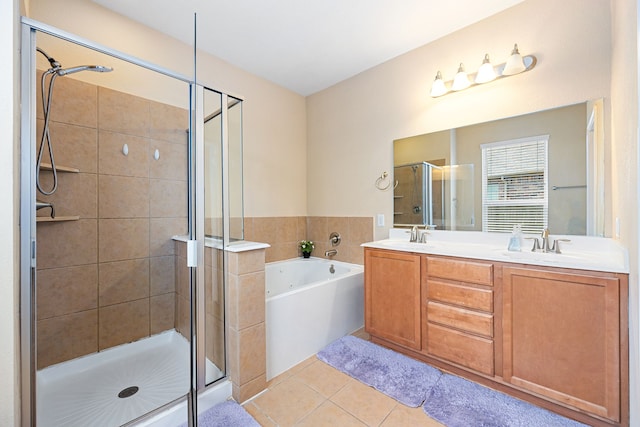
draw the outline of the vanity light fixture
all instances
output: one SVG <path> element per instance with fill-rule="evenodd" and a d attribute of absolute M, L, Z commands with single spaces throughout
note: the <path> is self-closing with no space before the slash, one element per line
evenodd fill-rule
<path fill-rule="evenodd" d="M 521 56 L 517 44 L 514 44 L 514 47 L 506 63 L 495 66 L 491 64 L 489 54 L 485 54 L 482 64 L 476 73 L 468 76 L 464 69 L 464 65 L 460 63 L 458 70 L 452 81 L 445 82 L 440 71 L 438 71 L 431 88 L 430 95 L 434 97 L 442 96 L 453 91 L 459 91 L 469 87 L 490 82 L 494 80 L 510 76 L 531 70 L 535 67 L 537 60 L 534 55 Z"/>

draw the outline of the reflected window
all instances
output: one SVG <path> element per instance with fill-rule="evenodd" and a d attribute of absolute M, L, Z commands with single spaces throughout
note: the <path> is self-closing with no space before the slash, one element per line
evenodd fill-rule
<path fill-rule="evenodd" d="M 519 224 L 524 232 L 537 233 L 548 225 L 548 135 L 523 139 L 504 141 L 482 145 L 482 184 L 483 232 L 510 232 L 515 224 Z"/>

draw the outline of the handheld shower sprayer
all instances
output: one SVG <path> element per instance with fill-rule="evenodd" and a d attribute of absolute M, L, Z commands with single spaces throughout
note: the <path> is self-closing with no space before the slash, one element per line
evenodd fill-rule
<path fill-rule="evenodd" d="M 59 76 L 64 76 L 82 71 L 109 72 L 114 68 L 98 65 L 87 65 L 79 66 L 63 69 L 61 64 L 52 57 L 47 54 L 43 49 L 36 47 L 36 51 L 42 54 L 47 60 L 51 67 L 46 71 L 42 73 L 41 82 L 42 103 L 44 116 L 44 125 L 38 153 L 36 169 L 36 185 L 39 192 L 45 195 L 52 195 L 57 189 L 58 184 L 57 173 L 49 131 L 50 113 L 54 85 L 55 79 Z M 47 145 L 53 178 L 53 183 L 50 190 L 45 190 L 41 184 L 40 179 L 41 166 L 45 145 Z M 47 89 L 47 76 L 50 76 Z M 53 216 L 53 206 L 52 208 L 52 218 Z"/>

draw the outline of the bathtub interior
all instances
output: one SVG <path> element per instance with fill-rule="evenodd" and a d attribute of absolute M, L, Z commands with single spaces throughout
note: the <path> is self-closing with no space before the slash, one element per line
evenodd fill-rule
<path fill-rule="evenodd" d="M 265 267 L 265 294 L 266 298 L 274 297 L 306 285 L 333 280 L 337 278 L 360 273 L 363 271 L 363 266 L 313 257 L 305 259 L 294 259 L 269 263 Z"/>

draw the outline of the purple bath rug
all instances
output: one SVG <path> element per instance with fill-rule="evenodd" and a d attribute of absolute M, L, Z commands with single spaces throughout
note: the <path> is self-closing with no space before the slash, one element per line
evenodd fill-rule
<path fill-rule="evenodd" d="M 367 385 L 371 386 L 390 397 L 410 407 L 417 407 L 422 404 L 429 389 L 434 386 L 438 379 L 442 374 L 439 370 L 393 351 L 364 340 L 351 336 L 346 336 L 331 343 L 317 354 L 317 358 Z"/>
<path fill-rule="evenodd" d="M 551 412 L 507 395 L 453 375 L 444 374 L 427 395 L 423 408 L 425 413 L 448 427 L 586 427 L 586 425 Z"/>
<path fill-rule="evenodd" d="M 198 427 L 261 427 L 255 420 L 244 408 L 234 401 L 226 401 L 217 405 L 216 405 L 202 413 L 198 417 Z M 186 422 L 179 427 L 187 427 Z"/>

